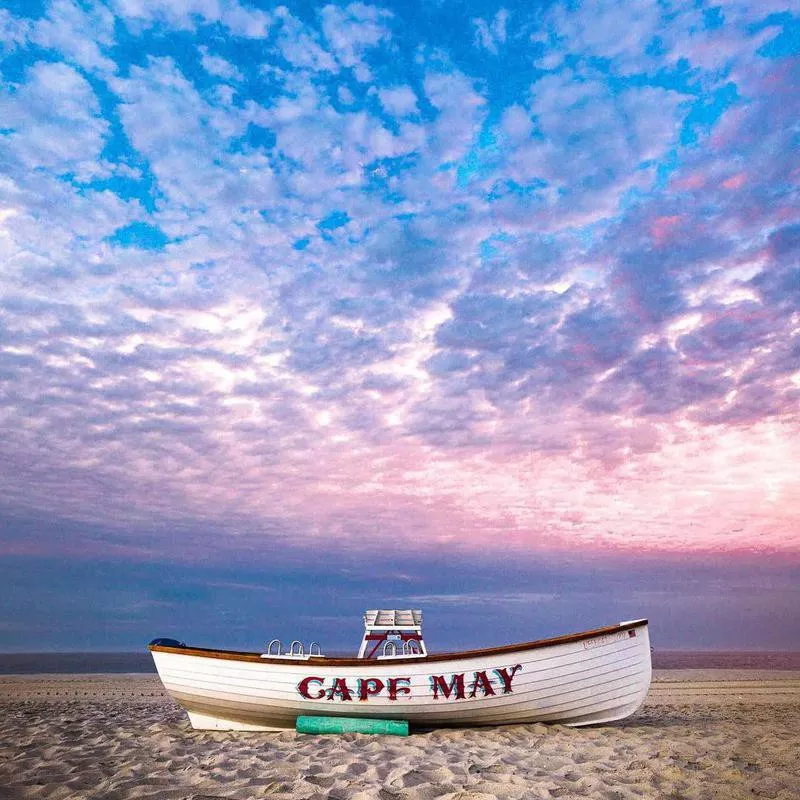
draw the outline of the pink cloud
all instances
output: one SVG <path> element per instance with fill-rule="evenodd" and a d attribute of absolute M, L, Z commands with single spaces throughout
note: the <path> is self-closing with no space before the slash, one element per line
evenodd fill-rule
<path fill-rule="evenodd" d="M 206 90 L 164 55 L 110 77 L 119 123 L 159 190 L 152 219 L 173 241 L 160 252 L 147 253 L 102 241 L 144 210 L 110 191 L 76 190 L 61 174 L 107 178 L 106 143 L 115 132 L 85 76 L 64 64 L 38 64 L 0 104 L 15 132 L 6 137 L 14 206 L 0 209 L 4 304 L 0 372 L 14 388 L 3 397 L 3 502 L 116 528 L 122 547 L 194 558 L 333 541 L 343 549 L 489 550 L 497 543 L 522 552 L 602 550 L 798 549 L 796 387 L 791 381 L 794 229 L 776 230 L 797 216 L 790 185 L 800 174 L 792 159 L 794 72 L 757 59 L 738 85 L 743 101 L 692 147 L 680 145 L 680 131 L 695 98 L 654 86 L 619 90 L 584 61 L 539 78 L 508 105 L 498 124 L 505 134 L 487 148 L 482 133 L 492 113 L 491 84 L 452 69 L 443 55 L 418 53 L 425 86 L 399 73 L 384 89 L 338 86 L 347 110 L 332 103 L 312 71 L 368 78 L 367 55 L 374 46 L 392 54 L 389 16 L 356 3 L 321 12 L 323 33 L 279 9 L 275 46 L 297 70 L 263 69 L 283 87 L 266 106 Z M 565 11 L 564 37 L 636 74 L 658 56 L 641 51 L 663 16 L 659 6 L 645 4 L 621 39 L 612 13 L 599 27 Z M 156 4 L 146 13 L 126 0 L 129 18 L 195 28 L 203 20 L 256 33 L 270 21 L 230 3 Z M 210 73 L 233 79 L 251 67 L 205 58 Z M 321 236 L 318 221 L 344 208 L 351 222 Z M 62 46 L 85 66 L 104 65 L 105 54 Z M 275 146 L 261 145 L 250 143 L 251 126 L 272 131 Z M 391 124 L 375 111 L 376 95 L 387 111 L 414 119 Z M 679 170 L 663 194 L 658 166 Z M 699 85 L 712 92 L 720 76 L 698 72 Z M 505 38 L 505 16 L 498 14 L 494 44 Z M 708 47 L 691 64 L 718 62 Z M 87 550 L 108 546 L 81 531 Z"/>
<path fill-rule="evenodd" d="M 682 178 L 675 179 L 671 182 L 671 186 L 678 190 L 695 190 L 703 187 L 706 183 L 706 177 L 700 173 L 692 173 Z"/>
<path fill-rule="evenodd" d="M 673 234 L 674 229 L 683 218 L 679 215 L 673 215 L 669 216 L 661 216 L 654 219 L 650 226 L 650 234 L 657 245 L 662 245 L 671 239 Z"/>
<path fill-rule="evenodd" d="M 743 187 L 747 181 L 747 175 L 743 171 L 734 175 L 721 183 L 722 187 L 728 190 L 737 190 Z"/>

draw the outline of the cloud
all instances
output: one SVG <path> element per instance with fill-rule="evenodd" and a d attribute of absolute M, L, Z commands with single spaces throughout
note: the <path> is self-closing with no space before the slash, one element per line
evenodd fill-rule
<path fill-rule="evenodd" d="M 210 54 L 207 47 L 201 47 L 201 62 L 204 69 L 210 74 L 225 80 L 241 80 L 243 76 L 241 72 L 232 64 L 228 61 L 216 55 Z"/>
<path fill-rule="evenodd" d="M 498 55 L 499 51 L 499 46 L 505 43 L 507 35 L 507 24 L 510 14 L 506 9 L 500 9 L 490 22 L 481 18 L 476 18 L 472 20 L 475 32 L 475 46 L 484 49 L 494 55 Z"/>
<path fill-rule="evenodd" d="M 22 45 L 26 44 L 29 38 L 31 29 L 31 23 L 28 19 L 16 17 L 9 11 L 5 9 L 0 9 L 0 51 L 5 55 L 12 52 Z"/>
<path fill-rule="evenodd" d="M 250 38 L 264 38 L 269 30 L 271 23 L 271 18 L 266 12 L 243 5 L 233 0 L 112 0 L 113 11 L 135 29 L 140 26 L 147 28 L 160 24 L 182 30 L 195 31 L 199 22 L 206 25 L 219 23 L 234 35 Z"/>
<path fill-rule="evenodd" d="M 334 56 L 319 43 L 319 35 L 312 31 L 305 29 L 301 22 L 291 15 L 287 10 L 283 9 L 278 16 L 281 22 L 279 45 L 281 54 L 293 67 L 318 72 L 338 72 L 339 66 Z"/>
<path fill-rule="evenodd" d="M 607 0 L 593 0 L 576 8 L 564 3 L 554 4 L 545 15 L 548 47 L 539 64 L 546 69 L 556 68 L 568 54 L 579 59 L 599 58 L 605 60 L 617 75 L 649 74 L 663 66 L 676 67 L 685 59 L 691 67 L 699 67 L 709 72 L 702 78 L 713 83 L 726 69 L 752 58 L 758 49 L 775 34 L 758 24 L 788 5 L 780 0 L 755 6 L 734 0 L 717 6 L 723 24 L 716 25 L 707 10 L 679 2 L 658 3 L 651 0 L 636 0 L 625 5 L 625 29 L 619 27 L 619 7 Z"/>
<path fill-rule="evenodd" d="M 578 11 L 565 4 L 555 4 L 548 15 L 551 29 L 563 44 L 565 51 L 609 59 L 625 71 L 646 59 L 646 51 L 653 38 L 661 32 L 662 12 L 659 4 L 650 0 L 635 0 L 625 6 L 625 25 L 620 29 L 619 9 L 605 0 L 591 0 Z"/>
<path fill-rule="evenodd" d="M 501 126 L 504 132 L 513 140 L 524 140 L 529 136 L 533 130 L 532 122 L 529 114 L 522 106 L 515 104 L 505 109 L 501 119 Z"/>
<path fill-rule="evenodd" d="M 544 181 L 550 191 L 547 205 L 556 207 L 535 215 L 532 219 L 552 219 L 549 225 L 585 224 L 614 215 L 623 196 L 633 189 L 644 190 L 653 185 L 655 176 L 648 164 L 661 157 L 676 143 L 684 98 L 677 92 L 648 87 L 617 91 L 599 74 L 582 74 L 565 71 L 557 75 L 546 75 L 532 85 L 530 111 L 539 134 L 536 139 L 522 143 L 509 153 L 507 175 L 522 186 L 535 179 Z M 503 126 L 525 132 L 524 111 L 516 110 L 513 117 L 505 116 Z"/>
<path fill-rule="evenodd" d="M 213 96 L 203 96 L 170 58 L 151 59 L 146 67 L 134 67 L 127 78 L 114 80 L 113 85 L 120 98 L 119 115 L 130 143 L 146 160 L 157 182 L 158 191 L 174 204 L 173 213 L 164 215 L 159 225 L 168 233 L 179 230 L 184 236 L 213 223 L 214 211 L 222 211 L 230 198 L 238 197 L 244 214 L 262 207 L 274 193 L 275 187 L 267 159 L 258 152 L 243 154 L 233 152 L 232 143 L 244 136 L 253 117 L 248 109 L 239 109 Z M 190 209 L 207 213 L 204 223 Z M 218 149 L 225 153 L 222 160 L 215 155 Z"/>
<path fill-rule="evenodd" d="M 477 131 L 485 113 L 485 99 L 477 90 L 467 76 L 457 72 L 446 73 L 430 72 L 425 76 L 424 87 L 429 102 L 436 108 L 438 115 L 427 141 L 428 150 L 438 159 L 438 165 L 451 161 L 458 161 L 464 157 L 474 140 Z"/>
<path fill-rule="evenodd" d="M 38 20 L 31 30 L 31 41 L 44 48 L 62 53 L 66 58 L 89 72 L 111 73 L 115 71 L 117 64 L 102 52 L 115 44 L 113 13 L 102 7 L 94 7 L 88 12 L 69 0 L 55 0 L 49 6 L 47 15 Z"/>
<path fill-rule="evenodd" d="M 392 16 L 390 12 L 384 9 L 358 2 L 342 7 L 327 4 L 320 12 L 322 30 L 327 41 L 340 64 L 345 67 L 353 69 L 356 79 L 364 83 L 370 80 L 371 73 L 364 60 L 364 56 L 369 50 L 387 42 L 391 39 L 391 33 L 387 24 Z"/>
<path fill-rule="evenodd" d="M 410 87 L 406 86 L 400 86 L 380 90 L 379 95 L 381 103 L 388 113 L 398 117 L 408 116 L 417 112 L 418 110 L 416 95 Z"/>
<path fill-rule="evenodd" d="M 0 205 L 0 445 L 9 456 L 0 468 L 8 508 L 101 526 L 113 546 L 136 558 L 214 551 L 231 558 L 297 543 L 359 553 L 411 547 L 427 553 L 486 552 L 497 541 L 508 553 L 796 550 L 797 372 L 797 173 L 794 163 L 796 59 L 758 54 L 781 23 L 739 3 L 726 5 L 718 25 L 685 6 L 630 3 L 630 30 L 611 25 L 607 6 L 553 4 L 539 16 L 520 9 L 462 25 L 460 38 L 392 11 L 355 3 L 303 15 L 211 0 L 151 5 L 121 0 L 103 10 L 53 1 L 36 20 L 0 15 L 10 47 L 3 51 Z M 48 529 L 53 552 L 80 550 Z M 464 594 L 456 586 L 429 595 Z"/>
<path fill-rule="evenodd" d="M 75 70 L 67 65 L 40 61 L 32 65 L 27 72 L 25 83 L 12 92 L 9 86 L 0 98 L 0 111 L 4 119 L 3 145 L 13 154 L 14 162 L 32 170 L 43 169 L 57 174 L 72 173 L 85 180 L 105 171 L 99 159 L 110 126 L 100 113 L 100 105 L 89 83 Z"/>

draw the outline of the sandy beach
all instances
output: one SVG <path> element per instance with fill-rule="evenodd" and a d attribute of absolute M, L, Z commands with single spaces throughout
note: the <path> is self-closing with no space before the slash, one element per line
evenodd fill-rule
<path fill-rule="evenodd" d="M 176 798 L 295 798 L 299 800 L 412 800 L 473 800 L 539 798 L 603 798 L 609 800 L 633 798 L 775 798 L 800 799 L 800 672 L 741 670 L 670 670 L 656 672 L 646 706 L 626 721 L 602 727 L 578 729 L 537 724 L 492 728 L 418 732 L 408 738 L 355 735 L 321 737 L 297 735 L 294 731 L 272 734 L 192 731 L 182 710 L 167 698 L 156 675 L 7 676 L 0 679 L 0 798 Z"/>

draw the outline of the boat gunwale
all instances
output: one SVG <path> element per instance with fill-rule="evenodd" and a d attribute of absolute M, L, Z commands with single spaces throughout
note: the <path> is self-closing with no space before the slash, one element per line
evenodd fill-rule
<path fill-rule="evenodd" d="M 368 659 L 353 657 L 335 657 L 331 658 L 315 656 L 303 659 L 269 658 L 255 652 L 184 646 L 148 645 L 149 651 L 243 662 L 278 665 L 333 667 L 377 667 L 397 664 L 404 665 L 450 661 L 501 655 L 582 641 L 647 626 L 648 619 L 641 619 L 581 632 L 521 643 L 460 651 L 431 654 L 421 657 L 382 659 Z"/>

